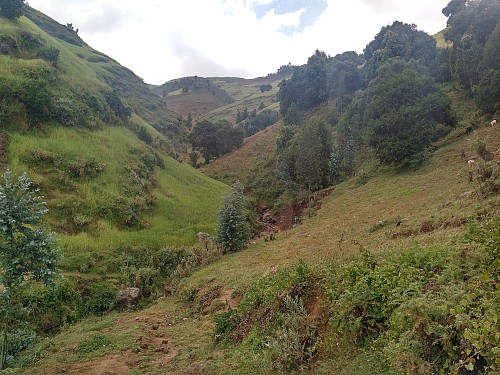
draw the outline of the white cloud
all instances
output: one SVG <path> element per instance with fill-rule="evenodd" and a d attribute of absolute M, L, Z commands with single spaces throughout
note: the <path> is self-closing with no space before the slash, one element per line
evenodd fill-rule
<path fill-rule="evenodd" d="M 132 70 L 148 82 L 160 84 L 167 80 L 188 75 L 242 75 L 248 78 L 265 75 L 274 71 L 283 64 L 304 64 L 317 48 L 331 55 L 350 50 L 361 51 L 383 27 L 397 20 L 417 24 L 418 28 L 432 34 L 445 27 L 446 20 L 440 11 L 450 0 L 421 0 L 417 1 L 397 0 L 328 0 L 328 7 L 313 24 L 290 36 L 283 35 L 283 26 L 298 26 L 305 10 L 281 14 L 272 10 L 259 19 L 251 9 L 254 4 L 270 4 L 272 0 L 143 0 L 139 2 L 130 0 L 29 0 L 30 5 L 64 24 L 71 22 L 79 31 L 80 36 L 92 47 L 110 56 Z"/>

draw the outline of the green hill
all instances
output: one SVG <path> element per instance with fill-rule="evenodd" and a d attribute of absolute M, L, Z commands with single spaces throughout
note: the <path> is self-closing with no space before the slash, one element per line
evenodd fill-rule
<path fill-rule="evenodd" d="M 296 67 L 279 89 L 280 104 L 274 101 L 282 78 L 271 76 L 251 82 L 236 78 L 210 78 L 210 85 L 215 85 L 236 102 L 215 108 L 203 117 L 212 121 L 232 119 L 245 107 L 268 103 L 282 113 L 284 119 L 245 139 L 242 146 L 196 170 L 168 155 L 175 153 L 164 129 L 144 120 L 137 109 L 127 116 L 134 103 L 116 88 L 100 80 L 96 71 L 78 57 L 70 64 L 63 61 L 74 56 L 66 44 L 42 35 L 61 51 L 57 64 L 34 58 L 39 52 L 11 50 L 0 66 L 17 88 L 31 87 L 31 70 L 16 69 L 20 65 L 42 67 L 60 78 L 76 63 L 87 69 L 97 88 L 81 78 L 81 84 L 102 104 L 101 117 L 86 117 L 69 127 L 50 112 L 39 118 L 29 109 L 38 103 L 29 96 L 16 95 L 5 114 L 14 124 L 0 139 L 2 163 L 29 175 L 46 196 L 50 207 L 49 224 L 57 230 L 65 257 L 61 265 L 67 277 L 55 288 L 26 283 L 19 298 L 29 309 L 27 324 L 8 334 L 19 352 L 7 373 L 20 374 L 394 374 L 498 374 L 500 353 L 499 316 L 500 182 L 498 128 L 489 124 L 498 114 L 498 97 L 488 101 L 481 90 L 494 89 L 500 25 L 496 16 L 486 26 L 492 36 L 467 45 L 485 59 L 475 72 L 461 69 L 465 60 L 446 58 L 472 52 L 456 41 L 483 35 L 483 6 L 500 10 L 494 2 L 480 1 L 476 8 L 452 2 L 451 31 L 456 19 L 465 36 L 444 31 L 443 36 L 456 38 L 449 49 L 437 50 L 433 38 L 400 21 L 383 28 L 361 56 L 351 51 L 331 58 L 318 50 L 304 66 Z M 210 241 L 193 245 L 196 231 L 213 233 L 220 194 L 237 178 L 245 182 L 251 210 L 266 206 L 265 224 L 276 226 L 280 210 L 293 217 L 294 228 L 251 241 L 243 252 L 225 254 Z M 144 295 L 136 307 L 112 310 L 117 286 L 138 286 Z M 15 23 L 3 22 L 0 31 L 16 41 L 23 28 L 42 33 L 24 17 Z M 184 94 L 173 89 L 168 95 L 182 97 L 197 110 L 209 100 L 188 87 Z M 56 99 L 67 83 L 40 76 L 49 96 Z M 182 122 L 178 121 L 177 144 L 186 139 Z M 307 211 L 287 210 L 290 204 L 313 208 Z M 463 31 L 464 13 L 475 26 Z M 217 182 L 200 174 L 199 170 L 223 182 Z M 67 91 L 75 102 L 81 96 Z M 271 91 L 259 89 L 269 82 Z"/>
<path fill-rule="evenodd" d="M 247 79 L 232 77 L 211 77 L 207 78 L 197 77 L 186 77 L 170 81 L 160 86 L 155 86 L 151 89 L 158 95 L 162 97 L 168 108 L 170 108 L 186 117 L 190 114 L 194 120 L 208 120 L 212 122 L 223 119 L 235 124 L 237 111 L 243 111 L 246 106 L 248 111 L 257 110 L 261 104 L 268 109 L 275 109 L 279 106 L 276 101 L 276 94 L 278 90 L 278 85 L 284 78 L 288 78 L 290 74 L 276 74 L 253 79 Z"/>
<path fill-rule="evenodd" d="M 143 245 L 153 247 L 190 245 L 196 241 L 195 234 L 199 232 L 214 232 L 217 209 L 226 186 L 205 177 L 186 164 L 171 158 L 177 154 L 172 144 L 182 142 L 183 127 L 178 115 L 166 109 L 161 101 L 140 78 L 108 57 L 86 45 L 75 33 L 29 7 L 26 16 L 12 22 L 0 17 L 0 35 L 5 47 L 0 58 L 2 110 L 0 118 L 2 138 L 2 165 L 18 173 L 26 171 L 47 201 L 49 209 L 48 222 L 58 235 L 65 258 L 62 267 L 70 272 L 81 266 L 82 257 L 98 269 L 101 265 L 97 259 L 105 259 L 104 253 L 113 254 L 118 247 Z"/>

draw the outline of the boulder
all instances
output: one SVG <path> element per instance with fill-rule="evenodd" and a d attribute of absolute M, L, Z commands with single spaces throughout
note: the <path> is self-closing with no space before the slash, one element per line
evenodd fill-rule
<path fill-rule="evenodd" d="M 208 233 L 198 232 L 200 233 L 197 233 L 196 237 L 199 242 L 203 242 L 208 241 L 212 238 L 211 237 Z"/>
<path fill-rule="evenodd" d="M 139 288 L 125 288 L 127 289 L 120 290 L 117 292 L 116 301 L 118 306 L 124 308 L 129 308 L 137 304 L 141 294 Z"/>

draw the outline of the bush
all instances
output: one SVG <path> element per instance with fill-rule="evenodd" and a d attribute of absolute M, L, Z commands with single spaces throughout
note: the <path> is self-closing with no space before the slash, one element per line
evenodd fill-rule
<path fill-rule="evenodd" d="M 14 331 L 8 333 L 8 348 L 6 364 L 7 367 L 16 367 L 22 364 L 21 361 L 20 354 L 24 351 L 31 348 L 39 341 L 39 337 L 33 327 L 27 324 L 22 324 L 19 328 Z"/>
<path fill-rule="evenodd" d="M 111 310 L 115 304 L 116 294 L 116 290 L 110 283 L 105 281 L 95 282 L 89 285 L 89 295 L 86 300 L 84 306 L 86 313 L 91 314 L 98 315 L 102 315 L 106 312 Z"/>
<path fill-rule="evenodd" d="M 43 47 L 38 49 L 38 57 L 51 63 L 55 66 L 59 58 L 59 53 L 60 53 L 59 49 L 58 49 L 54 47 Z"/>
<path fill-rule="evenodd" d="M 45 332 L 59 328 L 67 324 L 75 323 L 80 317 L 82 306 L 82 300 L 80 295 L 67 279 L 61 279 L 53 286 L 48 286 L 38 283 L 30 283 L 21 288 L 19 297 L 23 305 L 28 308 L 28 320 L 40 330 Z"/>
<path fill-rule="evenodd" d="M 352 341 L 365 348 L 369 347 L 382 353 L 380 365 L 383 372 L 430 374 L 435 373 L 458 373 L 462 368 L 470 370 L 475 369 L 481 372 L 498 370 L 495 360 L 499 356 L 500 340 L 496 326 L 500 305 L 498 299 L 498 257 L 500 220 L 472 226 L 468 237 L 484 245 L 478 249 L 468 245 L 468 250 L 457 250 L 435 247 L 404 250 L 396 256 L 390 255 L 376 260 L 363 248 L 364 259 L 332 270 L 327 289 L 330 301 L 331 322 L 342 334 L 347 334 Z"/>
<path fill-rule="evenodd" d="M 294 266 L 280 271 L 262 279 L 249 287 L 237 309 L 229 309 L 225 312 L 217 315 L 215 319 L 216 324 L 214 332 L 216 342 L 224 342 L 241 343 L 242 347 L 240 365 L 246 369 L 247 373 L 262 373 L 262 368 L 268 373 L 288 374 L 295 373 L 305 373 L 311 361 L 316 354 L 316 349 L 318 342 L 318 331 L 314 325 L 318 322 L 308 315 L 304 302 L 317 297 L 314 293 L 318 288 L 317 279 L 305 263 L 301 261 Z"/>
<path fill-rule="evenodd" d="M 62 125 L 71 127 L 77 125 L 80 119 L 81 111 L 77 103 L 71 99 L 66 97 L 60 97 L 54 101 L 51 114 L 53 118 L 57 121 Z"/>
<path fill-rule="evenodd" d="M 314 326 L 308 320 L 308 315 L 303 303 L 302 298 L 286 295 L 284 302 L 284 309 L 278 313 L 276 319 L 278 323 L 278 327 L 271 333 L 269 343 L 269 355 L 271 362 L 273 368 L 281 373 L 287 374 L 294 373 L 300 373 L 307 371 L 310 360 L 314 357 L 316 350 L 317 332 Z"/>

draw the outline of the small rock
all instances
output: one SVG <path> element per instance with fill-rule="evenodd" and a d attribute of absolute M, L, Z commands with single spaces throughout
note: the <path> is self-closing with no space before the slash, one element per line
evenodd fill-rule
<path fill-rule="evenodd" d="M 208 233 L 200 232 L 196 234 L 196 237 L 199 242 L 203 242 L 208 241 L 212 238 L 211 237 Z"/>
<path fill-rule="evenodd" d="M 205 361 L 199 361 L 193 363 L 186 369 L 186 373 L 189 375 L 203 375 L 208 374 L 208 370 L 209 364 Z"/>

